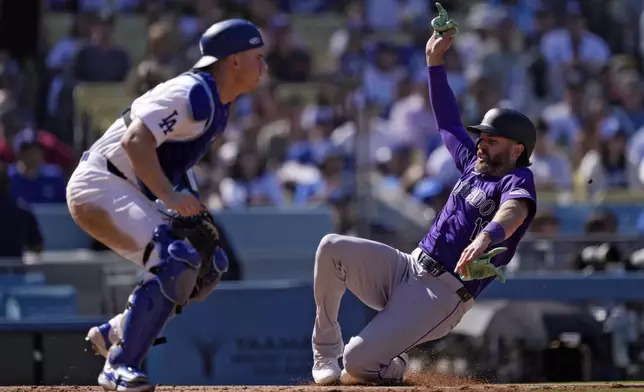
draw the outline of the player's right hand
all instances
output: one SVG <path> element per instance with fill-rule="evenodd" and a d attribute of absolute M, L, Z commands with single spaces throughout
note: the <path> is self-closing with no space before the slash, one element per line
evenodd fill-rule
<path fill-rule="evenodd" d="M 431 36 L 426 45 L 426 59 L 428 65 L 439 65 L 443 63 L 443 58 L 444 54 L 451 46 L 454 38 L 459 32 L 458 26 L 454 20 L 448 18 L 447 13 L 439 3 L 436 3 L 439 13 L 437 17 L 432 20 L 432 27 L 434 31 Z"/>
<path fill-rule="evenodd" d="M 199 213 L 203 210 L 203 206 L 197 198 L 193 194 L 189 193 L 177 192 L 173 192 L 163 201 L 167 208 L 177 211 L 180 215 L 185 216 L 190 216 L 195 215 Z"/>

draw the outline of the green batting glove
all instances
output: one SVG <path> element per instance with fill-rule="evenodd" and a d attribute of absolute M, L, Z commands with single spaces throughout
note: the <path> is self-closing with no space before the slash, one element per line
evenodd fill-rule
<path fill-rule="evenodd" d="M 454 37 L 459 33 L 459 29 L 457 23 L 452 19 L 448 19 L 447 13 L 440 3 L 435 3 L 438 10 L 438 16 L 431 20 L 431 25 L 434 30 L 434 34 L 440 36 L 444 33 L 449 30 L 454 30 Z"/>
<path fill-rule="evenodd" d="M 461 273 L 459 275 L 463 281 L 468 281 L 488 278 L 491 277 L 496 277 L 503 283 L 505 283 L 505 277 L 502 269 L 495 266 L 491 263 L 491 259 L 497 255 L 507 250 L 505 247 L 499 247 L 491 250 L 480 256 L 471 263 L 467 264 L 465 267 L 467 274 L 465 275 Z"/>

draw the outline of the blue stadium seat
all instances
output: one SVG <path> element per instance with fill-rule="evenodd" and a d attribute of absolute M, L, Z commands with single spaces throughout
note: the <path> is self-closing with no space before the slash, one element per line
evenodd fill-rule
<path fill-rule="evenodd" d="M 40 273 L 10 273 L 8 274 L 0 274 L 0 291 L 4 290 L 11 287 L 25 285 L 40 285 L 45 284 L 46 278 L 44 274 Z"/>
<path fill-rule="evenodd" d="M 44 318 L 53 319 L 77 316 L 77 294 L 74 286 L 62 285 L 42 285 L 40 286 L 16 286 L 4 291 L 4 294 L 0 300 L 0 307 L 6 319 L 15 320 L 30 320 Z"/>
<path fill-rule="evenodd" d="M 543 205 L 543 209 L 550 209 L 558 218 L 560 222 L 560 226 L 562 234 L 568 234 L 572 235 L 579 234 L 583 234 L 585 223 L 591 213 L 595 211 L 602 210 L 610 211 L 617 217 L 619 225 L 619 233 L 625 233 L 632 234 L 637 232 L 637 228 L 638 220 L 641 214 L 641 206 L 633 204 L 606 204 L 599 206 L 591 204 L 559 205 Z"/>

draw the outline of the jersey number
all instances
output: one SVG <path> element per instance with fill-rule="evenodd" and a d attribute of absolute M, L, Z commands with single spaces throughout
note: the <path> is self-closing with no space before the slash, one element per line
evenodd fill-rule
<path fill-rule="evenodd" d="M 476 219 L 474 229 L 470 238 L 470 241 L 474 241 L 474 240 L 484 227 L 489 223 L 488 221 L 484 221 L 483 218 L 480 217 Z"/>
<path fill-rule="evenodd" d="M 171 114 L 164 118 L 162 120 L 159 124 L 159 126 L 163 131 L 164 135 L 167 135 L 169 133 L 173 132 L 175 126 L 177 122 L 176 117 L 178 113 L 175 109 Z"/>

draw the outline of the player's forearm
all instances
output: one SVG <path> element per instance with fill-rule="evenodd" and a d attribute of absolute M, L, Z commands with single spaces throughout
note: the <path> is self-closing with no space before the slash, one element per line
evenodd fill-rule
<path fill-rule="evenodd" d="M 443 65 L 428 66 L 430 102 L 442 137 L 446 146 L 451 152 L 455 152 L 457 147 L 461 144 L 471 143 L 471 140 L 467 134 L 462 124 L 460 112 L 456 98 L 448 83 L 446 71 Z"/>
<path fill-rule="evenodd" d="M 520 227 L 528 216 L 529 212 L 527 204 L 520 199 L 512 199 L 503 203 L 488 226 L 483 230 L 482 235 L 486 235 L 490 237 L 492 243 L 499 242 L 508 238 L 513 235 L 516 230 Z M 495 229 L 495 224 L 501 227 L 503 231 L 490 231 Z"/>
<path fill-rule="evenodd" d="M 152 134 L 140 120 L 136 119 L 130 128 L 122 138 L 121 143 L 133 167 L 135 173 L 143 182 L 155 195 L 159 199 L 164 200 L 173 190 L 173 186 L 164 174 L 157 157 L 156 150 L 156 142 Z"/>

